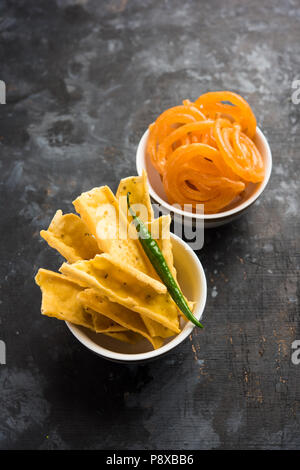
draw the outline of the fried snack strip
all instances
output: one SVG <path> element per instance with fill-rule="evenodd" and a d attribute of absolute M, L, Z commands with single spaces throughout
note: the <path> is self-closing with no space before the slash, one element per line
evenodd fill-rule
<path fill-rule="evenodd" d="M 34 279 L 41 289 L 42 293 L 42 301 L 41 312 L 42 314 L 88 328 L 91 330 L 100 332 L 111 331 L 124 331 L 124 328 L 102 315 L 93 311 L 84 309 L 84 308 L 76 296 L 84 289 L 63 275 L 44 269 L 40 269 Z M 97 331 L 95 328 L 94 316 L 95 312 L 97 316 Z"/>
<path fill-rule="evenodd" d="M 127 219 L 129 224 L 132 220 L 132 216 L 128 213 L 127 202 L 127 193 L 131 192 L 131 200 L 135 208 L 143 221 L 153 224 L 157 233 L 157 237 L 161 238 L 162 232 L 162 227 L 164 231 L 163 235 L 167 236 L 166 232 L 168 228 L 165 222 L 163 227 L 162 224 L 157 218 L 157 222 L 153 220 L 154 215 L 151 204 L 147 181 L 147 176 L 144 170 L 142 176 L 125 178 L 120 183 L 116 195 L 120 205 L 120 208 Z M 174 335 L 174 332 L 146 316 L 141 316 L 151 336 L 168 337 Z M 133 239 L 137 239 L 137 233 L 135 227 L 131 224 L 128 229 L 130 235 Z M 162 243 L 167 247 L 168 241 L 163 240 Z M 150 275 L 154 275 L 151 271 Z"/>
<path fill-rule="evenodd" d="M 78 298 L 87 310 L 90 309 L 99 313 L 117 322 L 128 329 L 140 334 L 148 340 L 156 350 L 158 348 L 163 344 L 163 339 L 156 337 L 151 337 L 148 332 L 140 315 L 136 312 L 131 310 L 120 304 L 109 301 L 106 297 L 102 295 L 95 289 L 86 289 L 79 293 Z"/>
<path fill-rule="evenodd" d="M 100 252 L 96 241 L 89 231 L 85 223 L 75 214 L 67 214 L 63 215 L 62 211 L 58 210 L 55 214 L 47 230 L 42 230 L 40 233 L 41 237 L 45 239 L 50 246 L 58 251 L 68 262 L 72 263 L 84 259 L 90 259 Z"/>
<path fill-rule="evenodd" d="M 137 239 L 136 230 L 132 226 L 132 231 L 129 232 L 127 219 L 123 212 L 119 210 L 118 200 L 114 196 L 108 187 L 103 187 L 99 188 L 95 188 L 91 191 L 83 194 L 73 202 L 77 211 L 86 222 L 90 230 L 95 236 L 102 251 L 111 255 L 125 266 L 131 266 L 144 273 L 157 280 L 162 288 L 166 291 L 165 286 L 162 285 L 153 267 L 144 253 Z M 143 317 L 149 332 L 153 336 L 160 336 L 165 337 L 173 334 L 164 326 Z M 122 230 L 125 230 L 125 238 L 120 237 Z M 141 185 L 146 188 L 144 178 Z M 126 238 L 128 232 L 131 236 Z M 134 184 L 131 180 L 131 188 Z M 112 238 L 107 238 L 108 234 Z"/>
<path fill-rule="evenodd" d="M 60 271 L 71 279 L 96 289 L 111 300 L 150 318 L 170 329 L 175 333 L 180 333 L 178 317 L 178 312 L 175 304 L 170 297 L 168 293 L 159 293 L 154 289 L 153 284 L 154 280 L 145 275 L 143 277 L 135 272 L 134 268 L 128 269 L 128 266 L 121 265 L 116 259 L 105 254 L 102 254 L 89 261 L 79 261 L 71 265 L 65 263 L 61 266 Z"/>
<path fill-rule="evenodd" d="M 152 225 L 158 242 L 168 258 L 168 262 L 172 264 L 173 263 L 169 229 L 170 223 L 170 218 L 166 217 L 153 220 L 153 212 L 150 200 L 147 181 L 147 176 L 145 171 L 143 171 L 143 175 L 138 177 L 131 177 L 121 180 L 116 195 L 120 203 L 120 207 L 127 218 L 128 222 L 132 222 L 132 217 L 128 214 L 127 203 L 127 193 L 131 192 L 131 200 L 135 209 L 140 215 L 141 219 L 149 223 L 150 232 Z M 146 316 L 143 316 L 143 320 L 151 336 L 169 337 L 174 335 L 174 332 Z M 137 235 L 135 227 L 131 225 L 130 235 L 135 238 Z M 175 270 L 174 265 L 172 270 Z"/>
<path fill-rule="evenodd" d="M 92 309 L 85 306 L 84 307 L 84 308 L 87 313 L 91 315 L 93 324 L 93 328 L 96 333 L 113 332 L 111 333 L 118 332 L 123 332 L 127 330 L 128 329 L 122 326 L 118 323 L 101 314 L 100 314 Z"/>
<path fill-rule="evenodd" d="M 135 344 L 141 339 L 139 335 L 131 331 L 126 331 L 124 332 L 109 332 L 105 333 L 105 335 L 117 340 L 123 342 L 131 344 Z"/>
<path fill-rule="evenodd" d="M 127 205 L 127 193 L 130 192 L 131 194 L 132 207 L 134 207 L 135 211 L 139 213 L 140 218 L 145 222 L 150 222 L 153 220 L 154 216 L 148 189 L 147 176 L 146 172 L 143 170 L 142 176 L 129 177 L 121 180 L 117 190 L 116 197 L 120 202 L 120 207 L 124 214 L 127 218 L 128 222 L 131 222 L 132 218 L 128 212 Z"/>
<path fill-rule="evenodd" d="M 155 238 L 173 275 L 175 279 L 177 274 L 173 262 L 173 258 L 172 245 L 170 237 L 170 228 L 171 218 L 168 214 L 167 216 L 162 216 L 158 218 L 147 224 L 148 229 L 150 232 L 153 238 Z M 144 318 L 145 323 L 151 335 L 158 335 L 165 338 L 175 335 L 173 331 L 159 325 L 155 322 L 149 318 Z"/>
<path fill-rule="evenodd" d="M 148 224 L 148 228 L 153 238 L 155 238 L 160 248 L 170 270 L 175 280 L 177 279 L 177 272 L 174 263 L 172 244 L 170 236 L 170 227 L 171 219 L 170 215 L 165 215 L 153 220 L 152 223 Z M 189 301 L 186 299 L 191 310 L 193 311 L 194 306 L 194 302 Z M 186 321 L 186 318 L 178 308 L 178 311 L 182 318 Z M 168 337 L 167 335 L 163 337 Z M 159 233 L 159 236 L 156 234 Z"/>
<path fill-rule="evenodd" d="M 69 321 L 74 324 L 84 326 L 92 330 L 93 330 L 93 324 L 91 315 L 87 313 L 80 302 L 78 301 L 77 296 L 82 290 L 80 286 L 64 276 L 60 274 L 44 269 L 39 269 L 39 270 L 35 278 L 36 283 L 41 288 L 42 294 L 41 314 L 45 315 L 66 321 Z"/>
<path fill-rule="evenodd" d="M 144 253 L 137 240 L 128 237 L 128 225 L 127 220 L 123 213 L 119 209 L 118 202 L 108 186 L 103 186 L 81 194 L 73 203 L 76 210 L 87 225 L 90 231 L 95 237 L 101 251 L 108 253 L 115 257 L 125 265 L 131 265 L 143 272 L 151 275 L 157 279 L 157 276 L 154 269 Z"/>
<path fill-rule="evenodd" d="M 147 224 L 147 227 L 150 232 L 152 237 L 156 240 L 171 271 L 174 278 L 176 278 L 176 270 L 174 266 L 173 253 L 172 248 L 172 244 L 170 236 L 170 229 L 171 219 L 170 215 L 165 215 L 158 218 L 154 219 L 151 223 Z"/>

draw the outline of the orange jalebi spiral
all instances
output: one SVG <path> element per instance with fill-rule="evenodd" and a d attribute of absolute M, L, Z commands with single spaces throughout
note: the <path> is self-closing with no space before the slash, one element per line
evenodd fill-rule
<path fill-rule="evenodd" d="M 256 130 L 256 119 L 249 104 L 238 94 L 228 91 L 219 91 L 215 92 L 209 92 L 202 95 L 195 101 L 195 103 L 205 115 L 207 118 L 214 119 L 223 115 L 223 117 L 230 116 L 232 119 L 240 124 L 244 133 L 251 139 L 254 137 Z M 228 104 L 229 102 L 233 104 Z"/>
<path fill-rule="evenodd" d="M 194 103 L 188 100 L 184 100 L 182 105 L 173 107 L 163 112 L 149 128 L 149 136 L 147 144 L 147 153 L 153 165 L 160 174 L 168 199 L 170 203 L 191 204 L 195 208 L 196 203 L 203 203 L 205 212 L 210 213 L 219 212 L 235 200 L 237 196 L 243 192 L 248 182 L 257 183 L 263 180 L 264 174 L 264 166 L 262 158 L 253 140 L 256 132 L 256 119 L 248 103 L 241 96 L 227 91 L 202 94 Z"/>
<path fill-rule="evenodd" d="M 241 128 L 239 124 L 230 125 L 227 120 L 219 118 L 215 121 L 214 130 L 214 135 L 219 149 L 225 163 L 239 176 L 246 181 L 256 183 L 262 181 L 264 176 L 264 167 L 262 158 L 257 148 L 251 139 L 241 132 Z"/>
<path fill-rule="evenodd" d="M 157 148 L 163 138 L 180 125 L 198 121 L 205 120 L 205 116 L 203 114 L 197 107 L 189 105 L 181 105 L 168 109 L 159 116 L 155 123 L 150 126 L 150 135 L 147 144 L 147 153 L 150 157 L 153 165 L 161 173 L 163 169 L 157 155 Z"/>
<path fill-rule="evenodd" d="M 214 213 L 225 207 L 239 194 L 244 190 L 245 184 L 240 181 L 233 181 L 223 176 L 213 161 L 219 158 L 219 152 L 214 148 L 202 143 L 194 143 L 187 146 L 182 146 L 176 149 L 167 160 L 163 176 L 163 182 L 167 197 L 171 204 L 176 203 L 182 205 L 190 203 L 195 210 L 197 204 L 204 204 L 205 213 Z"/>
<path fill-rule="evenodd" d="M 193 143 L 193 141 L 190 136 L 193 132 L 193 136 L 198 143 L 198 139 L 202 137 L 200 136 L 212 129 L 214 125 L 214 121 L 203 121 L 195 122 L 183 125 L 174 130 L 169 135 L 164 138 L 158 146 L 157 153 L 157 158 L 160 162 L 160 165 L 163 171 L 168 157 L 175 149 L 174 146 L 178 141 L 183 141 L 185 145 Z"/>

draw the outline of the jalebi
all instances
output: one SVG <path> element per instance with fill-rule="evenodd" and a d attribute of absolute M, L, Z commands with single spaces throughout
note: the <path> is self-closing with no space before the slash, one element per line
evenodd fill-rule
<path fill-rule="evenodd" d="M 238 94 L 228 91 L 218 91 L 216 92 L 209 92 L 202 95 L 196 100 L 195 105 L 199 107 L 205 115 L 207 117 L 214 119 L 220 115 L 231 117 L 235 121 L 241 124 L 243 132 L 244 132 L 252 139 L 256 132 L 256 119 L 249 104 Z"/>
<path fill-rule="evenodd" d="M 249 182 L 257 183 L 263 180 L 264 174 L 264 167 L 262 158 L 253 140 L 256 132 L 256 119 L 248 103 L 240 96 L 227 90 L 202 94 L 194 103 L 188 100 L 184 100 L 182 105 L 173 107 L 163 112 L 149 128 L 149 136 L 147 144 L 147 153 L 153 165 L 160 174 L 168 200 L 172 204 L 176 203 L 182 206 L 189 203 L 194 210 L 198 204 L 204 204 L 204 213 L 216 213 L 227 207 L 242 193 Z"/>

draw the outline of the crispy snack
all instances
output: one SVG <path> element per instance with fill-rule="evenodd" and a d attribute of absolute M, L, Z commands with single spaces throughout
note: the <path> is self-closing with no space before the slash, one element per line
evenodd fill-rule
<path fill-rule="evenodd" d="M 75 214 L 67 214 L 63 215 L 61 210 L 58 210 L 55 214 L 49 226 L 47 231 L 43 230 L 40 233 L 41 237 L 45 239 L 50 246 L 58 251 L 68 262 L 72 263 L 84 259 L 90 259 L 100 252 L 96 241 L 89 231 L 85 223 Z"/>
<path fill-rule="evenodd" d="M 170 227 L 171 219 L 170 215 L 165 215 L 153 220 L 149 225 L 148 223 L 148 228 L 153 238 L 155 238 L 159 246 L 171 272 L 175 280 L 177 279 L 177 272 L 174 263 L 172 244 L 170 234 Z M 188 305 L 193 312 L 194 302 L 188 301 Z M 186 321 L 186 318 L 179 309 L 178 311 L 182 318 Z M 162 337 L 168 337 L 167 335 Z"/>
<path fill-rule="evenodd" d="M 130 224 L 132 219 L 132 218 L 128 211 L 127 204 L 127 193 L 130 192 L 133 205 L 143 221 L 153 224 L 159 238 L 164 234 L 167 238 L 167 233 L 168 228 L 166 219 L 162 225 L 162 219 L 153 220 L 154 216 L 152 208 L 148 189 L 147 176 L 144 170 L 142 176 L 125 178 L 120 183 L 116 195 L 121 209 Z M 174 335 L 174 332 L 143 314 L 142 318 L 151 336 L 168 337 Z M 131 224 L 128 229 L 130 235 L 133 239 L 137 239 L 137 235 L 135 227 Z M 153 273 L 152 268 L 149 274 L 158 278 L 156 273 Z M 162 243 L 167 249 L 167 241 L 163 240 Z"/>
<path fill-rule="evenodd" d="M 172 245 L 170 237 L 170 229 L 171 217 L 167 215 L 158 218 L 147 224 L 148 229 L 150 232 L 153 238 L 155 238 L 173 275 L 175 279 L 177 274 L 173 262 L 173 258 Z M 158 335 L 165 338 L 175 335 L 173 331 L 162 326 L 155 322 L 149 318 L 144 318 L 145 323 L 151 335 Z"/>
<path fill-rule="evenodd" d="M 139 215 L 140 218 L 145 222 L 151 222 L 154 217 L 153 211 L 148 190 L 147 175 L 144 169 L 142 176 L 130 177 L 121 180 L 118 187 L 116 195 L 117 199 L 120 201 L 121 209 L 124 213 L 128 220 L 128 222 L 131 222 L 132 218 L 128 212 L 127 205 L 127 193 L 130 192 L 131 196 L 132 206 Z"/>
<path fill-rule="evenodd" d="M 203 328 L 203 326 L 195 316 L 189 306 L 187 301 L 180 288 L 177 282 L 174 278 L 158 245 L 155 239 L 151 235 L 146 225 L 138 217 L 130 205 L 130 192 L 127 195 L 127 202 L 129 211 L 133 218 L 133 222 L 139 235 L 139 240 L 144 250 L 156 271 L 159 276 L 167 288 L 168 292 L 175 303 L 180 310 L 192 323 L 201 328 Z"/>
<path fill-rule="evenodd" d="M 116 290 L 123 288 L 129 285 L 134 289 L 140 291 L 140 287 L 148 287 L 158 294 L 166 294 L 167 290 L 165 285 L 129 265 L 125 265 L 111 255 L 103 253 L 90 260 L 80 261 L 76 262 L 73 267 L 90 275 L 94 280 L 94 285 L 91 287 L 97 287 L 99 274 L 101 272 L 107 285 Z M 66 271 L 67 273 L 72 266 L 64 262 L 60 269 L 61 272 Z M 81 276 L 78 280 L 79 285 L 85 286 L 86 278 Z M 75 272 L 72 268 L 70 272 Z"/>
<path fill-rule="evenodd" d="M 174 278 L 176 279 L 177 274 L 174 265 L 173 253 L 172 248 L 172 244 L 170 236 L 170 229 L 171 219 L 170 215 L 165 215 L 153 220 L 152 222 L 147 225 L 147 227 L 150 232 L 152 237 L 156 240 L 171 271 Z"/>
<path fill-rule="evenodd" d="M 123 332 L 108 332 L 104 334 L 107 336 L 112 337 L 112 338 L 120 341 L 123 342 L 131 344 L 135 344 L 141 339 L 139 335 L 131 331 L 125 331 Z"/>
<path fill-rule="evenodd" d="M 120 260 L 125 265 L 131 265 L 145 273 L 151 273 L 153 277 L 157 277 L 153 268 L 136 240 L 128 237 L 128 225 L 127 220 L 123 213 L 119 211 L 118 201 L 108 186 L 102 186 L 80 195 L 73 203 L 76 210 L 87 225 L 90 231 L 95 237 L 101 251 L 108 253 Z"/>
<path fill-rule="evenodd" d="M 90 309 L 85 309 L 77 297 L 80 292 L 84 289 L 76 283 L 71 281 L 63 275 L 44 269 L 39 269 L 35 279 L 36 283 L 40 286 L 42 293 L 42 305 L 41 310 L 42 314 L 85 327 L 97 332 L 114 332 L 125 331 L 126 329 L 115 322 L 109 319 L 105 316 Z"/>
<path fill-rule="evenodd" d="M 178 317 L 178 312 L 175 304 L 170 297 L 168 293 L 159 293 L 153 286 L 153 279 L 150 283 L 148 276 L 139 276 L 138 278 L 132 268 L 128 270 L 128 266 L 119 264 L 114 258 L 110 258 L 106 255 L 102 254 L 89 261 L 79 261 L 71 265 L 64 263 L 59 270 L 74 281 L 78 281 L 87 287 L 91 287 L 97 289 L 102 294 L 108 297 L 112 302 L 116 302 L 156 321 L 176 333 L 180 332 Z"/>
<path fill-rule="evenodd" d="M 106 297 L 102 295 L 95 289 L 86 289 L 79 293 L 78 298 L 88 312 L 90 309 L 101 314 L 101 316 L 105 316 L 115 322 L 117 322 L 124 327 L 141 335 L 147 339 L 153 346 L 156 349 L 162 345 L 163 341 L 161 338 L 155 337 L 151 337 L 139 313 L 131 310 L 120 304 L 109 301 Z"/>
<path fill-rule="evenodd" d="M 41 313 L 45 315 L 86 327 L 93 330 L 93 325 L 92 316 L 86 312 L 81 303 L 78 301 L 77 296 L 82 290 L 81 286 L 62 275 L 45 269 L 39 269 L 39 270 L 35 278 L 36 283 L 40 286 L 42 293 L 42 300 Z"/>
<path fill-rule="evenodd" d="M 133 205 L 157 242 L 174 277 L 176 273 L 173 261 L 172 245 L 170 237 L 170 216 L 163 216 L 154 220 L 148 189 L 146 172 L 142 176 L 125 178 L 120 183 L 115 197 L 107 186 L 96 188 L 80 195 L 73 203 L 80 217 L 74 214 L 62 214 L 61 210 L 57 211 L 47 230 L 41 230 L 41 236 L 67 260 L 60 268 L 61 274 L 43 269 L 39 270 L 35 279 L 42 292 L 42 314 L 54 317 L 87 328 L 96 333 L 100 333 L 121 341 L 133 344 L 145 337 L 155 349 L 162 346 L 165 338 L 180 333 L 179 310 L 141 247 L 131 216 L 127 210 L 127 192 L 131 193 Z M 186 104 L 191 108 L 187 122 L 203 115 L 191 104 Z M 173 116 L 166 116 L 166 125 L 172 129 Z M 120 202 L 124 196 L 125 206 Z M 181 119 L 186 120 L 183 112 Z M 142 206 L 146 208 L 143 213 Z"/>
<path fill-rule="evenodd" d="M 91 315 L 93 324 L 93 328 L 95 332 L 99 333 L 110 332 L 114 333 L 115 332 L 122 332 L 128 330 L 125 327 L 98 312 L 84 305 L 85 306 L 83 306 L 86 312 Z"/>
<path fill-rule="evenodd" d="M 103 252 L 110 254 L 121 262 L 123 266 L 131 266 L 155 279 L 159 279 L 154 269 L 142 250 L 138 241 L 134 227 L 131 232 L 129 232 L 128 221 L 123 211 L 120 211 L 118 201 L 108 187 L 102 187 L 100 188 L 95 188 L 91 191 L 83 194 L 78 198 L 73 203 L 77 211 L 86 222 L 90 230 L 97 237 L 98 244 Z M 151 335 L 167 337 L 174 334 L 163 325 L 158 324 L 141 312 L 143 319 Z M 147 194 L 143 197 L 147 204 L 149 199 L 148 191 L 144 176 L 136 185 L 131 178 L 127 183 L 131 186 L 136 201 L 138 202 L 141 196 L 139 191 L 143 188 L 147 190 Z M 123 239 L 121 233 L 130 233 L 130 238 Z M 106 211 L 102 208 L 109 205 L 110 209 Z M 110 213 L 113 206 L 115 213 Z M 113 237 L 107 239 L 108 234 Z M 120 188 L 119 194 L 122 192 Z"/>

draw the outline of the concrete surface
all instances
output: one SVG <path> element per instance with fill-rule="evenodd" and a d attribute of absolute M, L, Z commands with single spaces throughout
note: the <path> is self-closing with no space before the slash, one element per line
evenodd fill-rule
<path fill-rule="evenodd" d="M 193 1 L 59 0 L 55 1 L 7 0 L 0 4 L 0 79 L 7 83 L 7 104 L 0 107 L 0 170 L 1 232 L 0 339 L 6 343 L 6 365 L 0 365 L 0 449 L 232 449 L 287 449 L 300 447 L 300 366 L 291 363 L 292 341 L 300 340 L 299 317 L 299 145 L 300 106 L 292 103 L 292 81 L 300 77 L 300 1 Z M 71 211 L 73 197 L 93 187 L 108 183 L 114 191 L 120 178 L 135 174 L 135 153 L 138 141 L 148 124 L 163 110 L 186 98 L 195 99 L 204 91 L 226 89 L 237 91 L 249 101 L 272 148 L 274 163 L 272 178 L 264 195 L 242 219 L 224 228 L 206 232 L 204 248 L 198 253 L 205 268 L 209 290 L 204 319 L 205 331 L 197 331 L 175 351 L 158 361 L 141 366 L 123 366 L 101 360 L 83 348 L 71 335 L 63 323 L 40 316 L 40 292 L 32 279 L 39 267 L 57 269 L 62 260 L 39 236 L 39 231 L 47 226 L 56 210 Z"/>

